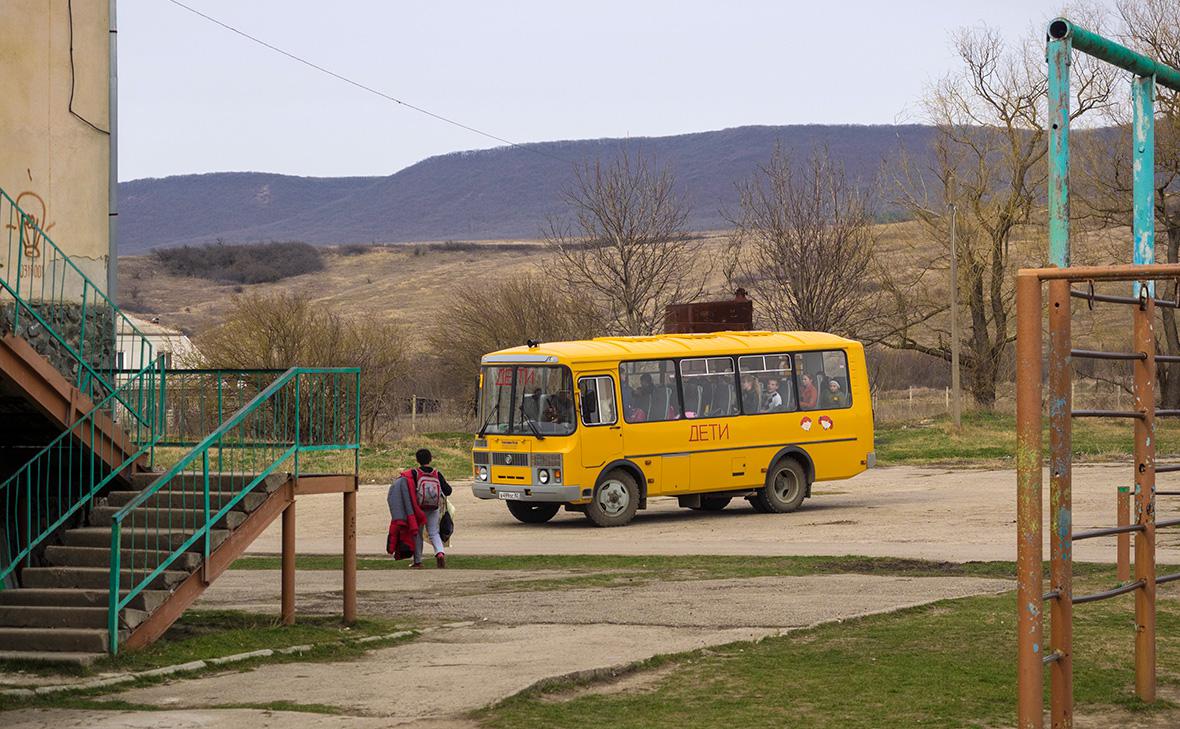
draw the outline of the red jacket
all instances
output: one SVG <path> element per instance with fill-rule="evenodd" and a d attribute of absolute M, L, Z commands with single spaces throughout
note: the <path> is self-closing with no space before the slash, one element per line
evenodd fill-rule
<path fill-rule="evenodd" d="M 426 515 L 417 502 L 416 489 L 412 470 L 407 470 L 399 476 L 405 481 L 413 511 L 404 519 L 391 520 L 387 540 L 387 553 L 393 555 L 395 559 L 400 559 L 412 557 L 415 549 L 416 537 L 426 522 Z"/>

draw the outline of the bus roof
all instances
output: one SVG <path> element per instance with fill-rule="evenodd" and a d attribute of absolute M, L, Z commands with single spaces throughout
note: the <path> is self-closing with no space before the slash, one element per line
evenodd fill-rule
<path fill-rule="evenodd" d="M 500 350 L 483 356 L 483 363 L 513 362 L 550 363 L 559 361 L 569 363 L 646 358 L 680 357 L 687 355 L 705 356 L 750 353 L 768 353 L 817 348 L 846 348 L 850 346 L 861 347 L 858 342 L 831 334 L 818 332 L 733 331 L 729 332 L 674 334 L 644 336 L 603 337 L 587 340 L 543 343 L 533 348 L 522 346 Z"/>

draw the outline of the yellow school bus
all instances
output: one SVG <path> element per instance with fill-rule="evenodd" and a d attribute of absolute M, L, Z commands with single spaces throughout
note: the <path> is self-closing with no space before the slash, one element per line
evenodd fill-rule
<path fill-rule="evenodd" d="M 809 495 L 813 482 L 849 478 L 874 465 L 874 439 L 870 392 L 862 344 L 852 340 L 816 332 L 721 332 L 538 343 L 489 353 L 481 361 L 478 430 L 472 454 L 475 497 L 503 500 L 513 517 L 525 523 L 545 523 L 563 507 L 583 512 L 596 526 L 618 526 L 628 523 L 652 496 L 676 497 L 688 509 L 720 510 L 736 498 L 746 498 L 757 512 L 794 512 Z"/>

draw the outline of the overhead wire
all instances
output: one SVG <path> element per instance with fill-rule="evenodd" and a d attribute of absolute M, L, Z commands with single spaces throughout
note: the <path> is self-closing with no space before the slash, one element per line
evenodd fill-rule
<path fill-rule="evenodd" d="M 456 120 L 391 95 L 288 51 L 207 14 L 178 0 L 167 0 L 172 4 L 224 29 L 299 63 L 359 89 L 437 120 L 495 141 L 565 163 L 570 161 L 544 151 L 533 145 L 521 144 Z"/>

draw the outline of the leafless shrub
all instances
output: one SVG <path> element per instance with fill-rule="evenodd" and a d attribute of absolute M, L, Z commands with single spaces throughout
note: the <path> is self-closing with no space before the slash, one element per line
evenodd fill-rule
<path fill-rule="evenodd" d="M 172 275 L 202 278 L 229 283 L 252 284 L 272 282 L 299 275 L 323 270 L 324 266 L 321 251 L 306 242 L 281 242 L 235 245 L 219 242 L 208 245 L 156 249 L 152 255 Z"/>
<path fill-rule="evenodd" d="M 491 288 L 469 287 L 457 289 L 452 298 L 445 303 L 438 317 L 438 324 L 426 334 L 436 363 L 431 369 L 439 376 L 432 391 L 436 397 L 474 402 L 479 362 L 484 354 L 508 347 L 525 345 L 527 340 L 552 341 L 589 338 L 599 333 L 601 324 L 595 309 L 568 297 L 542 274 L 535 273 L 504 281 Z"/>
<path fill-rule="evenodd" d="M 198 356 L 196 366 L 227 369 L 266 368 L 285 369 L 294 366 L 323 367 L 360 367 L 362 421 L 365 437 L 372 440 L 396 413 L 402 398 L 410 394 L 406 339 L 400 327 L 393 323 L 372 318 L 346 319 L 304 296 L 281 294 L 273 296 L 249 295 L 237 298 L 223 323 L 199 336 L 196 341 Z"/>

